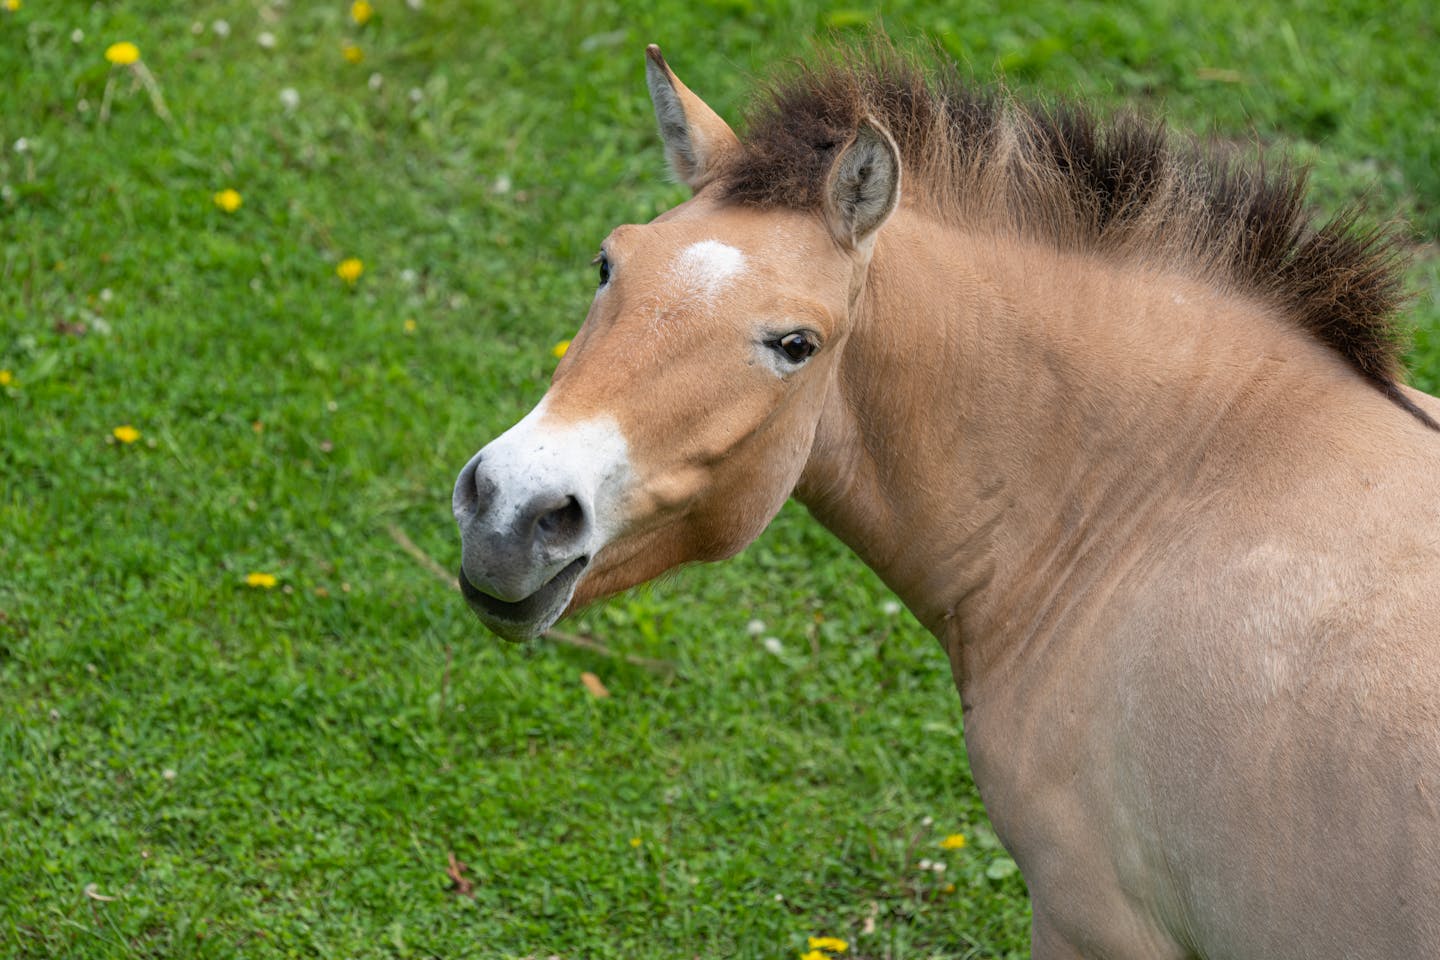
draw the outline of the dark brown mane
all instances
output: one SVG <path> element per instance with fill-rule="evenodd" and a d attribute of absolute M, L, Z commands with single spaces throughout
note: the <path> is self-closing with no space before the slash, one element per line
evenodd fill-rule
<path fill-rule="evenodd" d="M 1306 173 L 1283 162 L 1271 169 L 1186 142 L 1174 144 L 1161 123 L 1126 115 L 1102 121 L 1083 106 L 1037 104 L 967 82 L 951 63 L 926 69 L 882 41 L 814 59 L 773 84 L 748 118 L 742 152 L 720 179 L 720 189 L 730 201 L 761 207 L 817 208 L 834 152 L 851 138 L 866 114 L 889 130 L 902 154 L 906 201 L 954 223 L 1008 230 L 1069 249 L 1097 251 L 1180 269 L 1266 301 L 1337 352 L 1387 396 L 1437 430 L 1438 426 L 1398 389 L 1405 338 L 1395 312 L 1403 300 L 1403 258 L 1393 231 L 1361 228 L 1353 209 L 1317 226 L 1305 208 Z"/>

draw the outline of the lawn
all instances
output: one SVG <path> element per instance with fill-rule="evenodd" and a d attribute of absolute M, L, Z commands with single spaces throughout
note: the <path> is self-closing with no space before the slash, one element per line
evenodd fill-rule
<path fill-rule="evenodd" d="M 1283 149 L 1313 164 L 1319 208 L 1360 201 L 1373 219 L 1403 218 L 1413 242 L 1414 383 L 1440 389 L 1440 129 L 1434 4 L 1165 2 L 886 3 L 881 10 L 759 0 L 660 0 L 639 14 L 620 2 L 378 0 L 362 25 L 347 2 L 0 2 L 0 467 L 0 955 L 22 957 L 406 957 L 549 958 L 800 957 L 812 936 L 842 937 L 860 958 L 1024 957 L 1029 914 L 1022 883 L 990 831 L 964 757 L 959 708 L 944 655 L 871 573 L 794 505 L 735 561 L 688 571 L 585 612 L 562 629 L 604 649 L 554 639 L 513 647 L 488 636 L 429 562 L 457 563 L 449 487 L 467 456 L 533 405 L 591 296 L 591 255 L 613 224 L 648 219 L 685 196 L 666 176 L 643 79 L 643 44 L 658 41 L 683 80 L 733 120 L 759 75 L 815 37 L 885 27 L 962 59 L 979 79 L 1166 114 L 1176 129 Z"/>

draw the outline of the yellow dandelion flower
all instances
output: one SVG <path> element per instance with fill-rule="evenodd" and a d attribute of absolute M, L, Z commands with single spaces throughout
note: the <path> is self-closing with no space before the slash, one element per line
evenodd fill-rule
<path fill-rule="evenodd" d="M 552 347 L 551 352 L 554 357 L 558 359 L 563 357 L 569 349 L 572 341 L 567 339 L 558 342 Z"/>
<path fill-rule="evenodd" d="M 637 848 L 641 846 L 643 842 L 641 838 L 637 837 L 632 837 L 629 841 L 630 846 L 633 848 Z"/>
<path fill-rule="evenodd" d="M 812 950 L 800 956 L 800 960 L 832 960 L 828 955 L 818 950 Z"/>
<path fill-rule="evenodd" d="M 956 892 L 956 885 L 953 883 L 948 883 L 942 888 L 941 892 L 945 894 L 950 894 Z"/>
<path fill-rule="evenodd" d="M 126 424 L 113 429 L 112 434 L 115 439 L 123 443 L 128 444 L 133 443 L 139 439 L 141 435 L 137 429 L 130 425 Z"/>
<path fill-rule="evenodd" d="M 272 574 L 261 572 L 252 572 L 245 577 L 245 581 L 246 585 L 253 588 L 270 589 L 275 587 L 277 583 L 277 578 Z"/>
<path fill-rule="evenodd" d="M 966 837 L 962 834 L 951 834 L 944 838 L 939 844 L 943 849 L 952 850 L 961 849 L 965 847 L 967 843 Z"/>
<path fill-rule="evenodd" d="M 351 16 L 354 22 L 358 25 L 364 25 L 372 18 L 374 11 L 372 4 L 366 0 L 355 0 L 351 7 Z"/>
<path fill-rule="evenodd" d="M 362 62 L 364 58 L 364 53 L 359 46 L 352 44 L 347 44 L 342 49 L 342 55 L 347 62 L 351 64 L 358 64 Z"/>
<path fill-rule="evenodd" d="M 134 43 L 127 41 L 123 41 L 110 45 L 105 52 L 105 59 L 114 65 L 123 66 L 132 65 L 140 60 L 140 51 Z"/>
<path fill-rule="evenodd" d="M 4 8 L 8 11 L 15 12 L 21 9 L 22 4 L 21 0 L 4 0 Z"/>
<path fill-rule="evenodd" d="M 8 386 L 12 383 L 14 378 L 12 371 L 5 369 L 0 369 L 0 387 Z"/>
<path fill-rule="evenodd" d="M 823 950 L 838 953 L 844 953 L 848 948 L 848 943 L 842 939 L 831 937 L 809 937 L 808 942 L 809 948 L 813 951 Z"/>
<path fill-rule="evenodd" d="M 336 274 L 348 284 L 354 285 L 364 272 L 364 265 L 360 258 L 345 258 L 337 265 Z"/>
<path fill-rule="evenodd" d="M 417 328 L 417 322 L 412 318 L 407 318 L 403 323 L 403 329 L 406 334 L 413 334 Z"/>
<path fill-rule="evenodd" d="M 235 189 L 227 188 L 214 194 L 213 198 L 214 204 L 227 213 L 232 213 L 239 209 L 243 202 L 241 195 Z"/>

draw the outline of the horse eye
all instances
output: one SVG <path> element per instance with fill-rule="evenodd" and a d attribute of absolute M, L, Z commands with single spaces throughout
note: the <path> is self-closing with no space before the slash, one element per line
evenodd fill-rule
<path fill-rule="evenodd" d="M 602 287 L 609 283 L 611 272 L 610 263 L 606 254 L 602 253 L 597 258 L 599 269 L 599 286 Z"/>
<path fill-rule="evenodd" d="M 796 331 L 785 335 L 773 341 L 767 345 L 784 355 L 791 363 L 798 364 L 804 361 L 814 354 L 819 346 L 812 334 L 802 331 Z"/>

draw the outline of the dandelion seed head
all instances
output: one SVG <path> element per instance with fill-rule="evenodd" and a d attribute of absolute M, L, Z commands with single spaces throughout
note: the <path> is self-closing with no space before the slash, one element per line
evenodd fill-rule
<path fill-rule="evenodd" d="M 231 32 L 230 24 L 225 19 L 217 19 L 211 23 L 211 29 L 214 34 L 222 39 L 227 38 Z"/>
<path fill-rule="evenodd" d="M 784 650 L 782 642 L 777 637 L 769 636 L 762 639 L 762 645 L 767 652 L 777 656 L 783 654 Z"/>
<path fill-rule="evenodd" d="M 758 636 L 764 633 L 766 629 L 766 625 L 763 620 L 755 619 L 751 619 L 746 626 L 747 633 L 751 636 Z"/>
<path fill-rule="evenodd" d="M 276 37 L 272 32 L 264 31 L 257 35 L 256 39 L 259 46 L 265 49 L 273 49 L 276 45 Z"/>
<path fill-rule="evenodd" d="M 297 90 L 292 87 L 285 87 L 279 93 L 279 99 L 282 105 L 287 111 L 296 109 L 299 105 L 300 101 L 300 96 Z"/>
<path fill-rule="evenodd" d="M 901 605 L 898 601 L 891 599 L 882 603 L 881 608 L 882 612 L 888 616 L 896 616 L 901 610 Z"/>
<path fill-rule="evenodd" d="M 70 37 L 72 43 L 78 44 L 83 42 L 85 35 L 83 29 L 77 28 L 71 32 Z"/>
<path fill-rule="evenodd" d="M 13 148 L 16 153 L 22 154 L 27 153 L 30 149 L 30 143 L 27 138 L 21 137 L 16 140 L 13 145 Z"/>
<path fill-rule="evenodd" d="M 384 80 L 382 74 L 375 72 L 370 75 L 367 81 L 367 85 L 372 92 L 378 92 L 382 89 Z"/>

